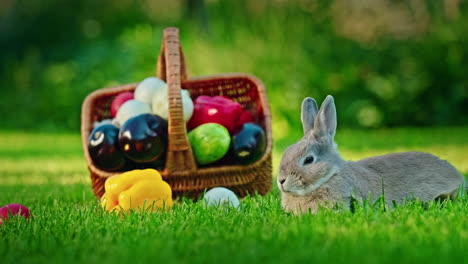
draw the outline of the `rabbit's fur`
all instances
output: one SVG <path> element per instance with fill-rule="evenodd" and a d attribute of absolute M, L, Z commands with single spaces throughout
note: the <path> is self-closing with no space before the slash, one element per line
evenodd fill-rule
<path fill-rule="evenodd" d="M 392 206 L 393 202 L 400 203 L 406 199 L 416 198 L 422 201 L 427 201 L 439 198 L 453 198 L 464 181 L 464 177 L 450 164 L 446 161 L 427 153 L 415 152 L 397 153 L 363 159 L 356 162 L 343 160 L 338 152 L 334 139 L 337 124 L 336 115 L 336 110 L 333 97 L 329 95 L 323 103 L 319 111 L 315 100 L 311 98 L 305 98 L 302 104 L 301 120 L 303 124 L 304 136 L 301 140 L 287 148 L 281 160 L 278 178 L 278 186 L 282 194 L 282 208 L 288 212 L 299 213 L 311 211 L 315 213 L 320 206 L 333 206 L 339 203 L 349 205 L 353 198 L 359 200 L 383 196 L 388 205 Z"/>

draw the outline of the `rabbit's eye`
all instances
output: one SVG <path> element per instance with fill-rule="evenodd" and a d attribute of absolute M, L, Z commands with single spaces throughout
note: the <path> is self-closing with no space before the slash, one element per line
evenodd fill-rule
<path fill-rule="evenodd" d="M 303 165 L 307 165 L 312 163 L 314 162 L 314 158 L 313 156 L 309 156 L 305 158 L 303 162 Z"/>

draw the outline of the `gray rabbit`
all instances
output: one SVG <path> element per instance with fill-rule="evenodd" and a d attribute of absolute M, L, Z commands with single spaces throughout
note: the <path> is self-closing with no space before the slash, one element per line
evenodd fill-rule
<path fill-rule="evenodd" d="M 281 160 L 277 182 L 282 195 L 282 206 L 285 211 L 298 214 L 309 211 L 315 213 L 320 206 L 332 206 L 339 204 L 349 205 L 352 199 L 362 200 L 370 197 L 377 198 L 384 194 L 385 202 L 391 207 L 393 202 L 400 203 L 406 199 L 417 198 L 422 201 L 428 201 L 438 198 L 453 198 L 464 181 L 464 177 L 448 162 L 428 153 L 414 152 L 397 153 L 363 159 L 356 162 L 343 160 L 337 150 L 334 138 L 337 125 L 336 110 L 333 97 L 329 95 L 324 101 L 319 111 L 315 100 L 311 98 L 305 98 L 302 104 L 301 120 L 303 125 L 304 137 L 296 143 L 286 149 Z"/>

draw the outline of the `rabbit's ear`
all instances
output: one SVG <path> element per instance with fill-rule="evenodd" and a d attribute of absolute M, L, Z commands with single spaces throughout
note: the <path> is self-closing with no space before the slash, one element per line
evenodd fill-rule
<path fill-rule="evenodd" d="M 301 115 L 301 119 L 303 126 L 304 135 L 305 135 L 311 131 L 314 127 L 314 122 L 318 112 L 318 107 L 316 101 L 312 98 L 308 97 L 303 100 L 302 105 Z"/>
<path fill-rule="evenodd" d="M 328 95 L 322 104 L 314 123 L 314 133 L 317 138 L 326 137 L 333 140 L 336 130 L 337 124 L 336 109 L 332 95 Z"/>

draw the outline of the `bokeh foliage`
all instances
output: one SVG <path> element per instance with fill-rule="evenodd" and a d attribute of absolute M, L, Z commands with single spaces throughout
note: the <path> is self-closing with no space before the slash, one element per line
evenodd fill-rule
<path fill-rule="evenodd" d="M 156 58 L 160 48 L 162 29 L 168 26 L 179 26 L 190 74 L 194 76 L 230 72 L 247 72 L 258 76 L 266 85 L 274 117 L 275 135 L 281 138 L 300 133 L 299 114 L 300 103 L 306 95 L 321 100 L 328 94 L 333 94 L 337 103 L 339 126 L 366 127 L 468 125 L 468 2 L 453 0 L 410 0 L 406 1 L 372 0 L 352 1 L 342 0 L 326 1 L 314 0 L 276 1 L 256 0 L 207 1 L 179 0 L 114 1 L 74 0 L 2 0 L 0 4 L 0 87 L 3 99 L 0 105 L 1 125 L 2 129 L 57 130 L 79 130 L 81 103 L 86 95 L 99 88 L 135 82 L 154 74 Z"/>

